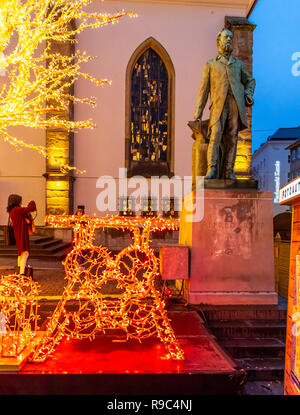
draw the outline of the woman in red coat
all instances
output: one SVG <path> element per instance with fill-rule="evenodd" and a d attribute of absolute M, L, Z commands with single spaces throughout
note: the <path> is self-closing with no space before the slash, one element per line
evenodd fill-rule
<path fill-rule="evenodd" d="M 18 265 L 20 269 L 19 273 L 24 275 L 30 247 L 29 242 L 28 224 L 26 219 L 30 213 L 36 211 L 36 205 L 34 201 L 30 202 L 27 207 L 21 207 L 22 197 L 18 195 L 10 195 L 8 199 L 8 203 L 7 210 L 9 214 L 14 232 L 18 254 Z"/>

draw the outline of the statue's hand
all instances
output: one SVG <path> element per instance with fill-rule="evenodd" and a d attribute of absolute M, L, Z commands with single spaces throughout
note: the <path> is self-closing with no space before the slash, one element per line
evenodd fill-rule
<path fill-rule="evenodd" d="M 245 102 L 247 107 L 249 107 L 253 106 L 254 102 L 253 98 L 251 96 L 247 95 L 245 95 Z"/>
<path fill-rule="evenodd" d="M 202 125 L 201 118 L 194 118 L 194 120 L 192 121 L 190 121 L 186 124 L 192 129 L 193 133 L 196 132 L 198 133 L 201 132 L 202 128 Z"/>

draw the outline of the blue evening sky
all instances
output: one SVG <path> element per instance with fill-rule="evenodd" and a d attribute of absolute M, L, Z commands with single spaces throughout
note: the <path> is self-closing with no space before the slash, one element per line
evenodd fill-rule
<path fill-rule="evenodd" d="M 253 110 L 253 151 L 279 128 L 296 127 L 300 126 L 300 0 L 258 0 L 256 7 L 249 18 L 250 22 L 258 25 L 254 31 L 254 49 L 253 74 L 256 80 L 256 89 L 254 97 L 255 103 Z"/>

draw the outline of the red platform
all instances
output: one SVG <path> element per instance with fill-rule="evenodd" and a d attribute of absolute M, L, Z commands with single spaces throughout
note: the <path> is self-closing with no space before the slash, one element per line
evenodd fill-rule
<path fill-rule="evenodd" d="M 103 395 L 118 394 L 128 395 L 171 394 L 192 395 L 209 394 L 236 394 L 240 392 L 245 379 L 245 372 L 239 369 L 229 356 L 219 347 L 214 338 L 205 328 L 201 319 L 195 311 L 174 311 L 168 313 L 173 328 L 177 337 L 185 352 L 185 361 L 174 361 L 166 358 L 166 352 L 163 345 L 155 337 L 145 340 L 141 343 L 132 340 L 124 342 L 124 337 L 108 334 L 97 337 L 94 341 L 84 340 L 63 340 L 56 350 L 53 357 L 42 363 L 27 363 L 19 373 L 0 373 L 0 394 L 97 394 Z"/>

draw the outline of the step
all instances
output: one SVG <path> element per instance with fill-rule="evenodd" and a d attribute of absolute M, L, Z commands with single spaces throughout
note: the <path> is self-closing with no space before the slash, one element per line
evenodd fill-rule
<path fill-rule="evenodd" d="M 69 247 L 67 247 L 63 249 L 60 249 L 56 252 L 49 252 L 45 250 L 41 253 L 38 254 L 33 252 L 30 252 L 30 258 L 39 259 L 43 261 L 62 261 L 70 251 L 72 249 Z"/>
<path fill-rule="evenodd" d="M 259 381 L 284 380 L 284 358 L 240 358 L 235 360 L 247 373 L 247 381 Z"/>
<path fill-rule="evenodd" d="M 43 249 L 42 247 L 33 247 L 31 244 L 30 249 L 30 253 L 41 254 L 46 252 L 51 254 L 53 247 L 51 248 L 47 248 Z M 17 249 L 14 247 L 6 247 L 8 248 L 0 249 L 0 255 L 3 254 L 2 256 L 6 256 L 6 254 L 12 254 L 17 255 Z M 56 246 L 55 244 L 54 247 Z"/>
<path fill-rule="evenodd" d="M 36 244 L 39 245 L 44 245 L 45 243 L 54 242 L 58 240 L 53 237 L 49 237 L 45 236 L 44 237 L 40 236 L 32 236 L 34 237 L 30 237 L 30 243 Z"/>
<path fill-rule="evenodd" d="M 41 250 L 46 249 L 59 244 L 63 243 L 62 239 L 47 238 L 43 238 L 31 237 L 30 240 L 30 249 L 33 250 Z M 17 250 L 16 245 L 8 245 L 0 244 L 0 252 L 8 252 L 15 251 Z M 66 244 L 71 245 L 71 242 L 64 242 Z"/>
<path fill-rule="evenodd" d="M 54 254 L 60 251 L 65 251 L 65 250 L 69 252 L 72 250 L 72 244 L 67 242 L 63 242 L 56 244 L 56 245 L 46 249 L 43 251 L 46 251 Z"/>
<path fill-rule="evenodd" d="M 261 395 L 284 395 L 284 382 L 282 381 L 250 381 L 245 384 L 245 385 L 243 389 L 243 395 L 256 395 L 254 396 Z"/>
<path fill-rule="evenodd" d="M 36 244 L 31 242 L 30 245 L 30 252 L 41 253 L 46 252 L 51 254 L 57 252 L 58 250 L 67 248 L 72 247 L 72 243 L 68 242 L 64 242 L 61 240 L 56 240 L 49 242 L 49 246 L 45 246 L 42 244 Z M 17 249 L 16 246 L 3 246 L 1 247 L 0 248 L 0 254 L 12 254 L 17 253 Z"/>
<path fill-rule="evenodd" d="M 52 254 L 56 254 L 68 252 L 72 249 L 67 246 L 67 245 L 63 244 L 50 248 L 44 249 L 30 249 L 30 256 L 32 257 L 47 256 L 51 256 Z M 4 258 L 6 257 L 10 258 L 15 257 L 17 257 L 17 250 L 1 250 L 0 253 L 0 257 Z"/>
<path fill-rule="evenodd" d="M 280 339 L 285 341 L 286 333 L 286 320 L 280 320 L 276 321 L 272 320 L 234 320 L 232 321 L 213 321 L 208 324 L 209 328 L 217 338 L 218 337 L 224 338 L 229 337 L 248 337 L 271 338 L 275 337 Z"/>
<path fill-rule="evenodd" d="M 43 261 L 62 261 L 70 251 L 70 247 L 65 249 L 58 251 L 60 252 L 52 253 L 45 250 L 41 252 L 30 251 L 29 259 L 39 259 Z M 17 252 L 13 253 L 6 253 L 4 254 L 0 252 L 0 258 L 12 258 L 16 259 L 17 255 Z"/>
<path fill-rule="evenodd" d="M 280 309 L 275 305 L 260 305 L 232 306 L 204 306 L 199 306 L 193 307 L 198 311 L 200 315 L 205 317 L 206 321 L 210 322 L 215 321 L 225 321 L 248 320 L 285 320 L 287 313 L 285 309 Z"/>
<path fill-rule="evenodd" d="M 35 236 L 30 236 L 30 244 L 35 245 L 42 244 L 45 242 L 54 241 L 56 240 L 52 237 L 44 237 L 37 235 L 33 235 Z M 0 237 L 0 248 L 7 247 L 7 245 L 4 245 L 4 239 Z"/>
<path fill-rule="evenodd" d="M 54 237 L 52 236 L 46 236 L 36 235 L 32 235 L 34 236 L 30 236 L 30 241 L 36 243 L 40 243 L 45 242 L 50 240 L 54 240 Z"/>
<path fill-rule="evenodd" d="M 264 357 L 280 357 L 284 358 L 285 352 L 285 343 L 279 339 L 273 338 L 232 338 L 230 339 L 218 338 L 218 341 L 222 347 L 224 347 L 231 355 L 235 359 L 241 358 Z"/>
<path fill-rule="evenodd" d="M 60 239 L 53 239 L 53 240 L 42 242 L 35 245 L 42 247 L 42 249 L 47 249 L 57 245 L 57 244 L 61 244 L 63 241 Z M 67 243 L 70 244 L 71 246 L 71 243 Z"/>

